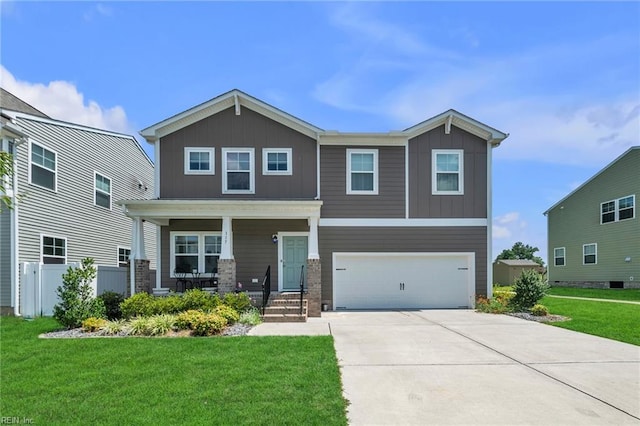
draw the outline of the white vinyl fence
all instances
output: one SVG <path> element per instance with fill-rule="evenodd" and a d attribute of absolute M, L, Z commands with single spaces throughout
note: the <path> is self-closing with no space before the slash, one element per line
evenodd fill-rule
<path fill-rule="evenodd" d="M 59 265 L 34 263 L 23 263 L 20 296 L 20 312 L 24 317 L 49 316 L 53 315 L 53 308 L 59 301 L 56 292 L 57 288 L 63 284 L 62 276 L 70 266 L 78 267 L 78 263 L 63 264 Z M 91 284 L 94 297 L 107 291 L 114 291 L 125 295 L 128 268 L 123 268 L 97 265 L 97 277 Z"/>

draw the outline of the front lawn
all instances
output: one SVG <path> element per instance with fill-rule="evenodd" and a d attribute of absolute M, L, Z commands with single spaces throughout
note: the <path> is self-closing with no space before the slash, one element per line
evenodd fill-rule
<path fill-rule="evenodd" d="M 32 418 L 33 424 L 133 424 L 137 425 L 176 424 L 296 424 L 346 425 L 346 403 L 342 396 L 340 377 L 331 336 L 302 337 L 128 338 L 38 339 L 38 334 L 60 328 L 51 318 L 40 318 L 33 321 L 4 317 L 0 321 L 0 417 Z"/>
<path fill-rule="evenodd" d="M 640 305 L 595 301 L 545 297 L 539 302 L 549 308 L 550 313 L 570 317 L 570 321 L 550 323 L 555 326 L 625 342 L 640 346 L 640 328 L 638 324 L 640 317 Z"/>
<path fill-rule="evenodd" d="M 580 297 L 621 300 L 634 301 L 640 301 L 640 289 L 592 289 L 582 288 L 560 287 L 552 287 L 548 289 L 547 294 L 554 295 Z"/>

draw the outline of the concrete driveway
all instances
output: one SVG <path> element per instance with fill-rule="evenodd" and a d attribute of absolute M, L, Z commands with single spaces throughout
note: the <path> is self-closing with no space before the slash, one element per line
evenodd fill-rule
<path fill-rule="evenodd" d="M 352 425 L 441 424 L 486 425 L 559 425 L 640 424 L 640 347 L 502 315 L 481 314 L 470 310 L 425 310 L 421 311 L 328 312 L 306 324 L 280 325 L 265 324 L 256 328 L 254 334 L 332 334 L 341 371 L 345 398 L 349 401 L 348 418 Z M 279 325 L 281 333 L 275 333 Z"/>

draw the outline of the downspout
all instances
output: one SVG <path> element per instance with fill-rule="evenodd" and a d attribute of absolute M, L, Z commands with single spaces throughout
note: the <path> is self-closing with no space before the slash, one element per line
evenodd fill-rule
<path fill-rule="evenodd" d="M 11 289 L 14 302 L 14 316 L 21 316 L 20 310 L 19 283 L 19 279 L 20 279 L 18 271 L 19 265 L 19 209 L 17 201 L 18 187 L 18 163 L 17 158 L 18 154 L 17 149 L 20 145 L 26 143 L 28 139 L 23 138 L 14 141 L 13 165 L 12 200 L 13 211 L 12 218 L 12 227 L 13 247 L 11 255 L 12 257 L 11 261 L 13 266 L 11 279 L 12 283 Z"/>
<path fill-rule="evenodd" d="M 316 200 L 320 200 L 320 190 L 321 192 L 320 183 L 320 163 L 321 165 L 320 158 L 320 135 L 318 132 L 316 135 L 316 165 L 317 169 L 316 178 L 316 191 L 317 193 L 315 198 Z"/>
<path fill-rule="evenodd" d="M 488 141 L 487 160 L 487 298 L 492 299 L 493 278 L 492 257 L 492 151 L 494 147 L 491 140 Z"/>

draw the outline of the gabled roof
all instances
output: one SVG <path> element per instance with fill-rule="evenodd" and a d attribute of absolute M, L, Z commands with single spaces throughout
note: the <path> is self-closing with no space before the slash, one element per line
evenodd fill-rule
<path fill-rule="evenodd" d="M 166 135 L 176 131 L 228 108 L 234 107 L 237 115 L 241 114 L 240 107 L 246 107 L 310 137 L 315 139 L 318 133 L 323 132 L 321 129 L 247 94 L 237 89 L 230 91 L 142 130 L 140 134 L 149 142 L 153 142 Z"/>
<path fill-rule="evenodd" d="M 541 265 L 531 260 L 527 259 L 500 259 L 495 262 L 497 263 L 501 263 L 505 264 L 509 266 L 533 266 L 537 267 Z"/>
<path fill-rule="evenodd" d="M 49 118 L 48 116 L 32 106 L 22 100 L 11 93 L 0 87 L 0 108 L 8 110 L 30 114 L 36 116 L 45 118 Z"/>
<path fill-rule="evenodd" d="M 411 138 L 445 124 L 445 132 L 448 133 L 452 124 L 468 132 L 486 140 L 496 147 L 505 139 L 510 135 L 500 131 L 467 116 L 453 109 L 449 110 L 424 121 L 403 131 L 410 138 Z"/>
<path fill-rule="evenodd" d="M 588 184 L 623 158 L 631 153 L 632 151 L 640 149 L 640 146 L 632 146 L 626 151 L 594 175 L 586 181 L 581 185 L 575 189 L 566 196 L 557 202 L 544 212 L 543 214 L 546 215 L 552 210 L 564 202 L 570 197 Z"/>

